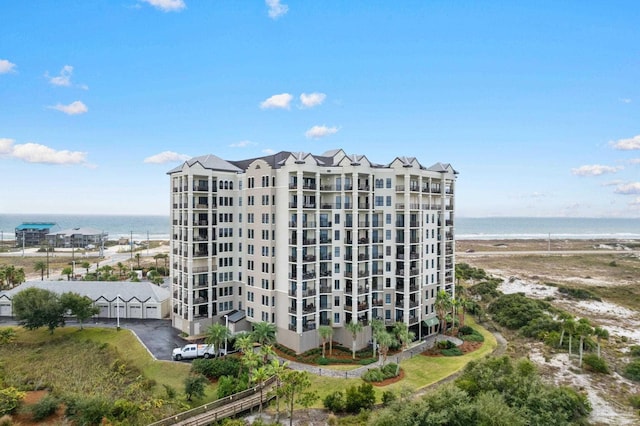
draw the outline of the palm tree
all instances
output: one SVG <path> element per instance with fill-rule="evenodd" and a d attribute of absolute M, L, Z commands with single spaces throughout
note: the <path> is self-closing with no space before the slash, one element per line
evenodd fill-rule
<path fill-rule="evenodd" d="M 119 262 L 115 265 L 117 266 L 119 271 L 120 277 L 124 276 L 124 274 L 127 268 L 122 262 Z"/>
<path fill-rule="evenodd" d="M 43 281 L 44 277 L 44 271 L 45 273 L 47 267 L 45 261 L 40 260 L 35 262 L 34 267 L 35 272 L 41 272 L 41 281 Z"/>
<path fill-rule="evenodd" d="M 330 326 L 326 325 L 322 325 L 318 327 L 318 333 L 322 341 L 322 358 L 325 358 L 325 352 L 326 344 L 327 340 L 332 338 L 333 332 L 333 328 Z"/>
<path fill-rule="evenodd" d="M 565 329 L 569 336 L 569 357 L 571 357 L 572 353 L 572 337 L 576 330 L 576 322 L 574 318 L 570 317 L 565 320 L 564 323 L 563 329 Z"/>
<path fill-rule="evenodd" d="M 376 352 L 378 344 L 377 341 L 378 336 L 381 332 L 385 331 L 385 327 L 384 323 L 381 319 L 375 318 L 370 322 L 372 332 L 373 346 L 373 358 L 377 357 L 376 356 Z"/>
<path fill-rule="evenodd" d="M 275 352 L 272 345 L 268 344 L 267 344 L 260 346 L 260 356 L 261 354 L 263 360 L 263 364 L 267 363 L 270 356 L 274 356 Z"/>
<path fill-rule="evenodd" d="M 68 266 L 62 269 L 64 270 L 61 271 L 61 275 L 66 275 L 69 282 L 71 274 L 72 276 L 73 270 L 71 266 Z"/>
<path fill-rule="evenodd" d="M 260 391 L 260 398 L 259 413 L 262 414 L 263 398 L 263 391 L 264 383 L 269 377 L 269 369 L 265 366 L 261 366 L 255 370 L 252 378 L 254 382 L 258 384 Z"/>
<path fill-rule="evenodd" d="M 263 321 L 263 322 L 254 323 L 253 326 L 252 336 L 253 340 L 261 345 L 267 344 L 271 344 L 275 343 L 276 339 L 276 328 L 274 324 Z"/>
<path fill-rule="evenodd" d="M 452 332 L 453 334 L 453 329 L 457 327 L 455 323 L 458 310 L 460 306 L 460 302 L 458 298 L 453 298 L 451 299 L 452 313 Z"/>
<path fill-rule="evenodd" d="M 400 322 L 396 322 L 394 325 L 394 332 L 398 341 L 400 342 L 403 350 L 407 348 L 409 343 L 415 338 L 415 333 L 409 330 L 407 324 Z"/>
<path fill-rule="evenodd" d="M 448 311 L 451 307 L 451 298 L 449 294 L 444 290 L 439 290 L 436 296 L 435 308 L 438 318 L 440 322 L 440 333 L 443 335 L 446 327 L 446 316 Z"/>
<path fill-rule="evenodd" d="M 212 344 L 216 353 L 219 353 L 223 343 L 231 336 L 231 334 L 228 328 L 221 324 L 216 323 L 207 328 L 205 342 L 208 344 Z"/>
<path fill-rule="evenodd" d="M 601 339 L 605 339 L 606 341 L 609 337 L 609 333 L 607 329 L 597 326 L 593 329 L 593 334 L 596 336 L 597 340 L 597 355 L 599 359 L 601 356 Z"/>
<path fill-rule="evenodd" d="M 392 334 L 384 330 L 379 333 L 377 338 L 379 346 L 379 352 L 382 359 L 382 366 L 386 363 L 388 352 L 390 347 L 394 345 L 396 341 Z"/>
<path fill-rule="evenodd" d="M 276 415 L 275 422 L 278 423 L 279 421 L 279 402 L 280 390 L 279 390 L 283 376 L 287 368 L 288 363 L 284 361 L 281 365 L 280 362 L 277 358 L 274 358 L 269 365 L 271 373 L 276 377 Z"/>
<path fill-rule="evenodd" d="M 576 332 L 580 337 L 580 349 L 579 366 L 582 367 L 583 350 L 584 342 L 585 338 L 592 334 L 593 334 L 593 330 L 587 318 L 581 318 L 578 322 L 576 328 Z"/>
<path fill-rule="evenodd" d="M 563 341 L 564 336 L 567 329 L 565 326 L 568 320 L 572 319 L 573 317 L 569 314 L 565 312 L 560 313 L 560 318 L 562 321 L 562 327 L 560 339 L 558 347 L 562 347 Z"/>
<path fill-rule="evenodd" d="M 90 264 L 91 263 L 87 261 L 83 261 L 81 265 L 86 270 L 86 274 L 90 273 L 89 272 Z"/>
<path fill-rule="evenodd" d="M 351 322 L 346 324 L 346 326 L 347 330 L 351 333 L 352 337 L 352 358 L 355 359 L 357 334 L 361 332 L 363 328 L 362 324 L 361 324 L 357 322 Z"/>
<path fill-rule="evenodd" d="M 135 258 L 137 262 L 137 269 L 140 269 L 140 263 L 141 255 L 140 253 L 136 253 L 135 256 Z"/>

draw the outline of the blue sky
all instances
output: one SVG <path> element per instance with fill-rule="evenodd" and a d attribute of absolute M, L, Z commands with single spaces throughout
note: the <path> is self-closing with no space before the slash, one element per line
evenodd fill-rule
<path fill-rule="evenodd" d="M 283 150 L 319 153 L 340 147 L 350 154 L 365 154 L 372 162 L 387 163 L 397 156 L 415 156 L 426 167 L 436 162 L 451 163 L 458 172 L 456 209 L 459 217 L 514 216 L 640 217 L 640 1 L 547 1 L 448 1 L 154 0 L 30 1 L 7 0 L 0 3 L 0 213 L 169 214 L 169 179 L 166 172 L 193 155 L 214 154 L 226 159 L 245 159 Z"/>

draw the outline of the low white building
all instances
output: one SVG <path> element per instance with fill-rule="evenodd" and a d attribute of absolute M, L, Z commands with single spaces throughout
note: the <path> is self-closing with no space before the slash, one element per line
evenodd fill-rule
<path fill-rule="evenodd" d="M 8 291 L 0 292 L 0 317 L 13 316 L 12 305 L 12 299 L 20 291 L 33 287 L 49 290 L 59 294 L 70 292 L 74 292 L 84 296 L 88 296 L 101 311 L 95 317 L 110 318 L 160 319 L 169 317 L 170 311 L 170 292 L 166 289 L 148 282 L 80 281 L 29 281 Z"/>

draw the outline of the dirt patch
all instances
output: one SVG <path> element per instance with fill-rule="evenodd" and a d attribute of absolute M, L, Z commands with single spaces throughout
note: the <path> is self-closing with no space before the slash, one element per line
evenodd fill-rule
<path fill-rule="evenodd" d="M 49 391 L 45 390 L 39 390 L 37 391 L 28 391 L 23 401 L 22 407 L 20 408 L 18 413 L 12 416 L 14 424 L 23 426 L 28 425 L 57 425 L 63 423 L 65 407 L 60 406 L 57 411 L 46 419 L 41 421 L 34 421 L 30 412 L 28 411 L 30 406 L 38 403 L 43 398 L 49 394 Z"/>

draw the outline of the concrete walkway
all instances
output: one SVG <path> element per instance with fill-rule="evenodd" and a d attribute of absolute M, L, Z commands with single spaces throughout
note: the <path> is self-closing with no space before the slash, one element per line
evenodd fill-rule
<path fill-rule="evenodd" d="M 371 364 L 365 365 L 349 370 L 344 371 L 331 369 L 324 366 L 311 365 L 290 360 L 283 358 L 279 358 L 280 362 L 287 362 L 288 367 L 294 370 L 304 371 L 321 376 L 340 378 L 359 378 L 367 371 L 373 368 L 378 368 L 380 365 L 380 361 Z M 388 357 L 386 362 L 394 362 L 398 364 L 402 361 L 413 357 L 433 347 L 437 341 L 448 340 L 458 345 L 462 344 L 462 340 L 452 336 L 434 335 L 426 338 L 419 342 L 414 342 L 405 350 Z"/>

